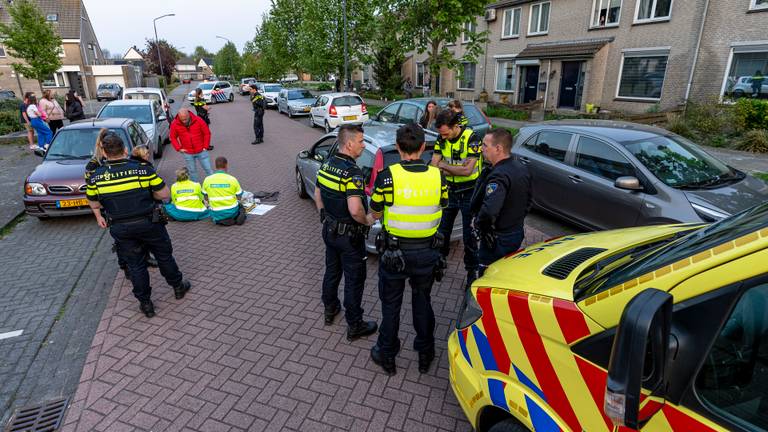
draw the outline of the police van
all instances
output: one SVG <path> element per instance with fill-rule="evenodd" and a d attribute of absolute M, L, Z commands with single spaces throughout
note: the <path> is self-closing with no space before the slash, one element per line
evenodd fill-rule
<path fill-rule="evenodd" d="M 467 293 L 455 330 L 448 341 L 451 386 L 469 420 L 477 431 L 503 432 L 541 431 L 768 431 L 768 204 L 763 204 L 714 224 L 682 224 L 634 228 L 562 237 L 528 247 L 495 262 Z"/>

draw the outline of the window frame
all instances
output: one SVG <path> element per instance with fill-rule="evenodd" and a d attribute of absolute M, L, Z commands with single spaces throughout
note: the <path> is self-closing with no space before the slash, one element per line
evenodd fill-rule
<path fill-rule="evenodd" d="M 415 87 L 418 88 L 424 88 L 424 78 L 426 73 L 426 69 L 424 63 L 422 62 L 416 62 L 416 80 Z M 421 80 L 419 80 L 419 67 L 423 68 L 422 69 L 421 76 Z"/>
<path fill-rule="evenodd" d="M 629 49 L 623 50 L 620 65 L 616 88 L 615 95 L 615 99 L 628 101 L 649 102 L 659 102 L 663 96 L 663 86 L 666 81 L 666 75 L 668 70 L 671 47 L 660 47 L 658 48 L 651 48 Z M 666 57 L 667 59 L 667 65 L 665 66 L 664 77 L 662 83 L 662 87 L 659 98 L 652 98 L 629 96 L 622 96 L 619 94 L 624 70 L 624 64 L 627 57 L 631 58 Z"/>
<path fill-rule="evenodd" d="M 504 58 L 496 58 L 496 64 L 495 79 L 494 92 L 499 93 L 514 94 L 516 89 L 517 83 L 517 75 L 515 59 L 514 57 L 508 57 Z M 513 65 L 514 71 L 514 81 L 512 84 L 512 90 L 499 89 L 499 71 L 502 64 L 510 63 L 510 61 Z"/>
<path fill-rule="evenodd" d="M 462 44 L 466 44 L 470 42 L 470 38 L 467 38 L 467 36 L 470 32 L 474 35 L 477 31 L 477 23 L 474 21 L 470 21 L 464 24 L 464 28 L 462 32 L 461 42 Z"/>
<path fill-rule="evenodd" d="M 0 53 L 0 58 L 5 58 L 7 57 L 7 53 L 5 45 L 2 43 L 0 43 L 0 49 L 1 55 Z"/>
<path fill-rule="evenodd" d="M 632 158 L 624 153 L 621 149 L 609 142 L 593 136 L 584 134 L 578 134 L 575 140 L 572 150 L 573 155 L 572 166 L 588 174 L 609 182 L 613 184 L 617 180 L 608 178 L 600 174 L 596 173 L 578 165 L 579 159 L 581 139 L 583 138 L 591 140 L 599 143 L 611 150 L 623 158 L 628 165 L 632 167 L 633 173 L 630 175 L 639 179 L 640 179 L 638 167 L 633 163 Z"/>
<path fill-rule="evenodd" d="M 573 166 L 577 138 L 579 134 L 571 131 L 567 131 L 556 129 L 540 129 L 523 142 L 523 146 L 526 150 L 532 153 L 541 159 L 553 163 L 561 164 L 569 167 Z M 544 133 L 557 133 L 569 135 L 569 140 L 565 152 L 564 159 L 562 160 L 542 153 L 537 150 L 539 144 L 537 143 L 541 134 Z"/>
<path fill-rule="evenodd" d="M 529 8 L 529 16 L 528 29 L 527 36 L 533 36 L 544 35 L 548 34 L 550 21 L 549 17 L 551 13 L 551 1 L 540 1 L 542 2 L 532 3 Z M 544 4 L 548 4 L 547 22 L 547 26 L 546 30 L 542 31 L 541 29 L 542 17 L 543 16 L 541 12 Z M 533 23 L 533 10 L 535 6 L 539 6 L 539 10 L 537 22 L 537 31 L 531 31 L 531 26 Z"/>
<path fill-rule="evenodd" d="M 462 62 L 462 72 L 461 76 L 457 80 L 457 90 L 461 91 L 462 90 L 471 91 L 475 90 L 477 84 L 476 80 L 477 76 L 477 63 L 469 62 Z M 464 67 L 467 65 L 474 65 L 474 71 L 472 81 L 472 87 L 462 87 L 462 81 L 464 78 Z"/>
<path fill-rule="evenodd" d="M 764 41 L 745 41 L 743 42 L 735 42 L 730 44 L 729 54 L 724 73 L 719 96 L 719 101 L 721 102 L 725 99 L 728 86 L 729 78 L 733 64 L 736 55 L 747 53 L 768 53 L 768 42 Z"/>
<path fill-rule="evenodd" d="M 762 5 L 758 5 L 756 0 L 751 0 L 750 2 L 750 6 L 749 10 L 752 11 L 757 11 L 768 10 L 768 2 L 763 3 Z"/>
<path fill-rule="evenodd" d="M 67 87 L 66 79 L 63 72 L 54 72 L 52 73 L 54 85 L 46 85 L 45 82 L 47 81 L 41 81 L 40 83 L 42 88 L 58 88 Z"/>
<path fill-rule="evenodd" d="M 502 10 L 502 23 L 501 40 L 519 38 L 520 36 L 520 31 L 522 20 L 522 7 L 514 7 Z M 508 34 L 505 33 L 505 29 L 507 21 L 507 12 L 510 12 L 510 18 L 512 21 L 510 25 L 510 33 Z M 515 34 L 513 30 L 515 22 L 515 12 L 517 12 L 517 31 Z"/>
<path fill-rule="evenodd" d="M 621 18 L 621 13 L 623 9 L 623 0 L 619 0 L 619 11 L 617 17 L 617 19 L 615 23 L 608 24 L 606 19 L 606 24 L 604 25 L 595 24 L 593 19 L 597 16 L 600 9 L 598 9 L 598 5 L 602 6 L 603 1 L 608 3 L 607 15 L 610 11 L 610 4 L 612 0 L 593 0 L 590 18 L 589 29 L 595 29 L 614 28 L 620 26 Z"/>
<path fill-rule="evenodd" d="M 660 17 L 653 16 L 655 13 L 657 2 L 660 0 L 637 0 L 636 3 L 635 13 L 633 19 L 633 24 L 639 24 L 670 21 L 674 5 L 674 0 L 670 0 L 669 13 L 668 15 Z M 651 12 L 652 16 L 648 18 L 639 18 L 640 6 L 643 1 L 647 1 L 651 2 Z"/>

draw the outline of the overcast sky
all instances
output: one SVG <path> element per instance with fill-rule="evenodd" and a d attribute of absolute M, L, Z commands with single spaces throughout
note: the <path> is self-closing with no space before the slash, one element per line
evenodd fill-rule
<path fill-rule="evenodd" d="M 217 34 L 232 40 L 240 52 L 245 42 L 253 38 L 256 26 L 260 24 L 262 15 L 269 9 L 270 0 L 129 0 L 122 2 L 99 0 L 83 0 L 102 49 L 107 49 L 112 53 L 125 53 L 133 44 L 144 49 L 147 39 L 154 39 L 153 18 L 175 12 L 175 16 L 163 18 L 157 21 L 158 38 L 167 40 L 184 53 L 191 53 L 198 44 L 214 53 L 219 50 L 227 41 L 216 38 Z"/>

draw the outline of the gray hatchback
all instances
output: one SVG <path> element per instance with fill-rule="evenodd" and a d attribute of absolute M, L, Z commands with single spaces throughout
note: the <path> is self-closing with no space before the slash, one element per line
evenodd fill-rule
<path fill-rule="evenodd" d="M 515 140 L 513 154 L 529 167 L 533 180 L 533 205 L 589 229 L 606 229 L 663 223 L 715 221 L 768 200 L 768 184 L 725 164 L 686 139 L 659 128 L 624 122 L 581 120 L 538 123 L 521 129 Z"/>

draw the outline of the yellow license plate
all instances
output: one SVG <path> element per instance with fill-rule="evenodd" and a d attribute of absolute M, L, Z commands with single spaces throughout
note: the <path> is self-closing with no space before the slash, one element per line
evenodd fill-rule
<path fill-rule="evenodd" d="M 357 118 L 357 116 L 353 116 L 355 115 L 351 116 L 343 116 L 343 120 L 345 121 L 349 121 L 356 120 Z"/>
<path fill-rule="evenodd" d="M 76 199 L 72 200 L 61 200 L 57 201 L 57 207 L 60 208 L 76 207 L 89 205 L 88 204 L 88 200 L 86 199 Z"/>
<path fill-rule="evenodd" d="M 304 108 L 303 111 L 306 112 L 310 112 L 310 108 L 306 107 L 308 108 Z"/>

